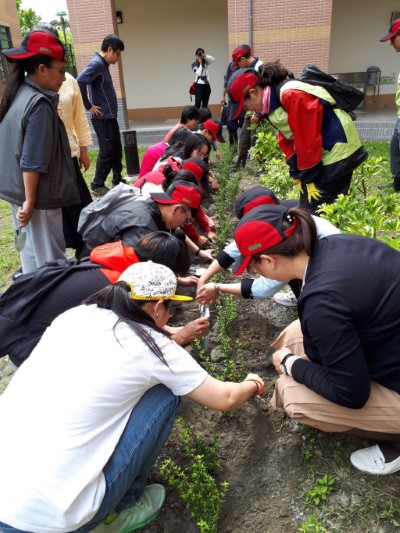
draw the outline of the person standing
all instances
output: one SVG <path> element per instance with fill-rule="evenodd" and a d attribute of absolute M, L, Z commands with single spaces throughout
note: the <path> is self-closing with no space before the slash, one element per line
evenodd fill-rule
<path fill-rule="evenodd" d="M 235 119 L 227 118 L 230 124 L 241 117 L 241 131 L 239 141 L 239 149 L 238 158 L 236 163 L 231 170 L 235 171 L 245 167 L 247 161 L 248 153 L 255 140 L 254 130 L 249 129 L 251 125 L 259 122 L 261 114 L 257 112 L 248 112 L 243 115 L 241 114 Z M 236 69 L 251 68 L 258 72 L 263 63 L 258 57 L 253 56 L 250 46 L 246 44 L 236 47 L 232 54 L 232 60 L 236 67 Z"/>
<path fill-rule="evenodd" d="M 0 106 L 0 159 L 2 163 L 0 182 L 0 198 L 10 203 L 15 231 L 19 233 L 22 229 L 26 241 L 19 243 L 23 273 L 34 271 L 46 262 L 65 258 L 65 242 L 63 232 L 61 208 L 80 202 L 67 134 L 64 125 L 57 114 L 58 92 L 65 79 L 65 50 L 60 40 L 48 32 L 34 31 L 27 34 L 19 47 L 1 51 L 8 61 L 13 61 L 9 79 Z"/>
<path fill-rule="evenodd" d="M 102 43 L 100 53 L 96 52 L 87 67 L 79 75 L 77 79 L 85 107 L 91 113 L 92 124 L 98 138 L 99 150 L 95 176 L 91 184 L 92 191 L 99 195 L 103 195 L 110 189 L 104 184 L 111 169 L 113 174 L 112 185 L 116 185 L 122 181 L 122 148 L 119 127 L 117 119 L 118 111 L 117 97 L 110 72 L 108 67 L 117 63 L 124 48 L 124 43 L 118 36 L 111 34 L 105 37 Z"/>
<path fill-rule="evenodd" d="M 79 192 L 80 200 L 78 204 L 65 207 L 62 208 L 63 230 L 66 248 L 71 248 L 76 250 L 76 256 L 78 257 L 83 247 L 83 240 L 77 229 L 80 213 L 82 209 L 92 202 L 90 192 L 82 174 L 81 169 L 83 167 L 85 171 L 89 169 L 91 163 L 86 147 L 93 144 L 89 124 L 86 115 L 79 87 L 75 78 L 66 71 L 64 80 L 59 91 L 58 113 L 66 129 L 71 150 L 72 159 L 75 171 L 76 183 Z M 52 33 L 55 37 L 59 38 L 58 29 L 49 23 L 43 22 L 39 22 L 33 29 L 33 31 L 46 31 Z"/>
<path fill-rule="evenodd" d="M 393 133 L 390 146 L 390 166 L 393 179 L 393 187 L 396 192 L 400 192 L 400 73 L 399 75 L 397 85 L 395 100 L 397 111 L 397 121 Z M 384 43 L 389 40 L 396 53 L 400 51 L 400 19 L 396 19 L 391 25 L 387 34 L 379 40 Z"/>
<path fill-rule="evenodd" d="M 208 107 L 209 98 L 211 93 L 211 89 L 209 81 L 208 66 L 215 61 L 215 58 L 209 55 L 206 55 L 204 49 L 198 48 L 195 53 L 195 60 L 192 64 L 192 69 L 195 75 L 195 82 L 196 86 L 195 93 L 195 107 L 199 108 L 204 107 Z"/>
<path fill-rule="evenodd" d="M 243 123 L 244 115 L 244 111 L 235 119 L 230 120 L 231 101 L 227 92 L 227 88 L 228 82 L 231 76 L 238 68 L 233 60 L 231 60 L 228 65 L 224 75 L 223 88 L 220 102 L 222 107 L 226 105 L 226 125 L 228 132 L 229 142 L 230 146 L 236 146 L 238 143 L 238 137 L 237 130 L 242 127 Z M 228 96 L 228 102 L 225 101 Z"/>

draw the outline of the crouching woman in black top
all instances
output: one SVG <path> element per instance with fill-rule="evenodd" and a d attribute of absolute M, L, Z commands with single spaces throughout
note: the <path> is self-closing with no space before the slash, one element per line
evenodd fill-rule
<path fill-rule="evenodd" d="M 362 471 L 383 475 L 400 470 L 400 285 L 397 280 L 400 267 L 400 253 L 379 241 L 355 235 L 333 235 L 317 240 L 314 221 L 305 210 L 298 208 L 287 209 L 279 204 L 257 207 L 242 218 L 235 231 L 235 240 L 242 255 L 233 266 L 237 276 L 251 265 L 260 275 L 281 281 L 300 279 L 303 283 L 299 301 L 299 320 L 285 330 L 274 344 L 273 362 L 279 377 L 272 402 L 277 407 L 284 407 L 290 416 L 300 422 L 330 432 L 346 432 L 380 441 L 377 445 L 353 453 L 350 458 L 353 465 Z"/>

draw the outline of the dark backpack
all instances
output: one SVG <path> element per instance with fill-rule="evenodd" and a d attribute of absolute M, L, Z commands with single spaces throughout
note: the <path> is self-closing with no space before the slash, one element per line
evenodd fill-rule
<path fill-rule="evenodd" d="M 65 279 L 74 271 L 87 269 L 100 268 L 103 266 L 89 261 L 89 260 L 84 261 L 61 259 L 46 263 L 37 270 L 20 276 L 13 283 L 0 297 L 0 357 L 8 354 L 13 345 L 21 339 L 26 332 L 25 325 L 30 315 L 41 302 L 44 297 L 56 286 Z"/>
<path fill-rule="evenodd" d="M 337 107 L 349 113 L 353 111 L 364 99 L 364 93 L 351 85 L 340 80 L 324 72 L 314 65 L 311 64 L 306 66 L 296 79 L 303 82 L 313 85 L 323 87 L 332 97 L 335 100 Z"/>
<path fill-rule="evenodd" d="M 78 231 L 81 235 L 87 247 L 91 249 L 98 245 L 114 241 L 123 231 L 129 224 L 129 215 L 133 208 L 132 202 L 138 199 L 145 199 L 139 188 L 121 183 L 108 192 L 100 199 L 93 202 L 81 210 L 78 226 Z"/>

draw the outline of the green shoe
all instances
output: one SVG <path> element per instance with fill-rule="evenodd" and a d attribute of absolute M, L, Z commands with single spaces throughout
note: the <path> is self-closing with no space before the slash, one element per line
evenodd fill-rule
<path fill-rule="evenodd" d="M 144 527 L 157 517 L 164 503 L 166 495 L 166 490 L 161 484 L 153 484 L 146 487 L 143 493 L 137 502 L 132 506 L 123 511 L 106 527 L 106 531 L 113 533 L 128 533 Z"/>

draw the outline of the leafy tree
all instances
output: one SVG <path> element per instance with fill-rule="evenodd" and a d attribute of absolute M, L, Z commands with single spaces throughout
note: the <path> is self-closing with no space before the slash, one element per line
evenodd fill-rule
<path fill-rule="evenodd" d="M 19 22 L 21 29 L 22 35 L 24 35 L 34 26 L 41 21 L 41 17 L 31 8 L 27 9 L 21 9 L 21 0 L 16 0 L 16 4 L 19 17 Z"/>

